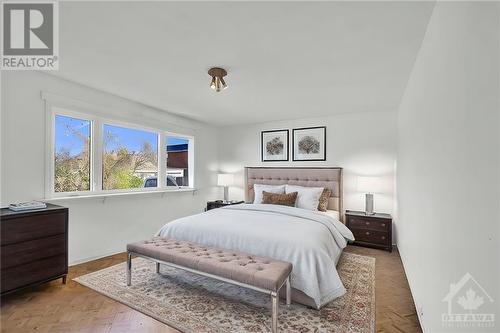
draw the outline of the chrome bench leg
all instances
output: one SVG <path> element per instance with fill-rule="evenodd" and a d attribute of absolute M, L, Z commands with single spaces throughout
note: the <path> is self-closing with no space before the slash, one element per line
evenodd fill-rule
<path fill-rule="evenodd" d="M 160 263 L 157 262 L 156 265 L 156 273 L 159 274 L 160 272 Z"/>
<path fill-rule="evenodd" d="M 272 333 L 277 333 L 278 331 L 278 303 L 279 301 L 278 296 L 276 292 L 271 292 L 272 306 Z"/>
<path fill-rule="evenodd" d="M 132 254 L 130 253 L 128 253 L 127 258 L 127 268 L 126 272 L 127 276 L 127 286 L 130 286 L 131 284 L 131 276 L 132 258 Z"/>
<path fill-rule="evenodd" d="M 289 306 L 291 305 L 291 276 L 289 275 L 286 280 L 286 305 Z"/>

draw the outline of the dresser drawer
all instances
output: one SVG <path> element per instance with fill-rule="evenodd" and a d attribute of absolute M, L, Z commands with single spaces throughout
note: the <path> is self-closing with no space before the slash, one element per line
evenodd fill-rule
<path fill-rule="evenodd" d="M 57 235 L 39 239 L 3 246 L 1 248 L 1 269 L 17 266 L 37 260 L 57 255 L 66 253 L 66 235 L 64 234 Z"/>
<path fill-rule="evenodd" d="M 357 229 L 353 228 L 350 230 L 354 233 L 355 241 L 367 242 L 376 244 L 385 245 L 389 242 L 388 241 L 389 236 L 387 232 L 363 229 Z"/>
<path fill-rule="evenodd" d="M 1 276 L 1 293 L 8 291 L 34 283 L 40 282 L 57 276 L 61 276 L 67 274 L 66 255 L 59 255 L 52 257 L 43 259 L 29 263 L 1 270 L 0 274 Z"/>
<path fill-rule="evenodd" d="M 1 245 L 4 246 L 9 244 L 27 241 L 41 238 L 64 233 L 66 232 L 66 211 L 57 211 L 59 212 L 46 213 L 29 216 L 20 217 L 13 219 L 2 219 L 1 224 Z"/>
<path fill-rule="evenodd" d="M 366 219 L 353 217 L 349 217 L 349 221 L 348 223 L 350 228 L 363 229 L 367 229 L 383 231 L 387 231 L 389 227 L 390 223 L 382 219 Z"/>

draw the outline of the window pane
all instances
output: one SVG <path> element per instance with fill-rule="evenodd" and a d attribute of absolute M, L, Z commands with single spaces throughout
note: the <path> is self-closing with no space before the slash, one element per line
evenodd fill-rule
<path fill-rule="evenodd" d="M 189 156 L 188 152 L 189 148 L 189 139 L 178 137 L 169 136 L 167 139 L 167 186 L 189 186 Z"/>
<path fill-rule="evenodd" d="M 90 133 L 91 121 L 57 115 L 55 117 L 55 157 L 54 192 L 90 191 Z"/>
<path fill-rule="evenodd" d="M 156 187 L 156 182 L 151 180 L 156 179 L 158 172 L 158 136 L 156 133 L 133 129 L 109 125 L 104 125 L 103 148 L 103 190 L 124 189 L 147 187 Z"/>

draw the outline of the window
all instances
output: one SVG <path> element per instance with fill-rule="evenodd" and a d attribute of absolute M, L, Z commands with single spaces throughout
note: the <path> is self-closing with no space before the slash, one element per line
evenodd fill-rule
<path fill-rule="evenodd" d="M 103 135 L 103 167 L 102 186 L 104 190 L 125 189 L 147 187 L 156 187 L 150 180 L 146 185 L 144 181 L 155 179 L 158 175 L 158 134 L 150 132 L 105 124 Z"/>
<path fill-rule="evenodd" d="M 54 192 L 90 191 L 91 185 L 91 162 L 91 121 L 60 115 L 55 115 L 55 134 L 54 157 Z"/>
<path fill-rule="evenodd" d="M 167 167 L 166 171 L 167 179 L 167 186 L 189 186 L 189 139 L 175 136 L 167 136 L 166 144 L 167 160 Z"/>
<path fill-rule="evenodd" d="M 157 129 L 148 128 L 70 110 L 53 106 L 48 103 L 47 133 L 52 133 L 47 138 L 48 150 L 51 154 L 47 161 L 46 184 L 46 198 L 57 197 L 114 193 L 174 189 L 193 187 L 194 139 L 189 136 L 174 134 Z"/>

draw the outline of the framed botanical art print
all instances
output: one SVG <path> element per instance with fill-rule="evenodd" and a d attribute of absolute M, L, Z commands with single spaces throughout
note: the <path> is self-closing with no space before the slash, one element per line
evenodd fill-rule
<path fill-rule="evenodd" d="M 261 159 L 263 162 L 274 161 L 288 161 L 289 159 L 288 153 L 289 149 L 289 130 L 274 130 L 270 131 L 261 131 Z"/>
<path fill-rule="evenodd" d="M 292 157 L 293 161 L 326 161 L 326 126 L 314 127 L 293 129 L 292 133 L 293 139 L 293 148 Z"/>

